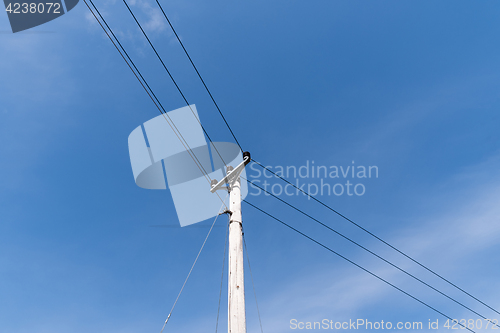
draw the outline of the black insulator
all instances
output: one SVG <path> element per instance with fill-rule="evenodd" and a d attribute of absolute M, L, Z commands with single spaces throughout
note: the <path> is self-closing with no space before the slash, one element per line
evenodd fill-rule
<path fill-rule="evenodd" d="M 243 152 L 243 160 L 245 161 L 245 165 L 246 165 L 251 161 L 251 157 L 250 152 L 246 151 L 247 152 Z M 246 158 L 247 157 L 249 158 Z"/>

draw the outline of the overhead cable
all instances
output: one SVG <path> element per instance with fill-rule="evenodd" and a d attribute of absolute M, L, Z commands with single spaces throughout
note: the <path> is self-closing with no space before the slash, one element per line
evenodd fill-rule
<path fill-rule="evenodd" d="M 173 32 L 181 46 L 190 62 L 197 74 L 202 83 L 214 104 L 229 130 L 235 141 L 242 151 L 243 151 L 240 144 L 231 128 L 214 98 L 208 87 L 203 79 L 201 75 L 188 52 L 177 33 L 172 24 L 158 0 L 155 1 L 158 5 L 166 20 Z"/>
<path fill-rule="evenodd" d="M 483 319 L 488 319 L 486 317 L 441 291 L 429 284 L 412 274 L 395 264 L 377 254 L 360 244 L 317 219 L 306 213 L 302 210 L 266 190 L 259 186 L 250 182 L 251 185 L 263 191 L 269 195 L 280 201 L 305 216 L 331 231 L 355 245 L 374 256 L 409 276 L 422 284 L 459 305 L 471 312 L 475 314 Z M 499 327 L 499 325 L 495 325 Z"/>
<path fill-rule="evenodd" d="M 500 312 L 471 294 L 450 281 L 430 268 L 418 261 L 381 238 L 347 217 L 309 193 L 298 187 L 284 178 L 274 172 L 257 161 L 252 158 L 252 162 L 253 162 L 276 177 L 280 179 L 298 190 L 307 196 L 347 221 L 384 244 L 418 265 L 439 278 L 488 308 L 500 315 Z"/>
<path fill-rule="evenodd" d="M 290 229 L 294 231 L 313 242 L 325 249 L 333 253 L 348 262 L 359 268 L 369 274 L 373 276 L 397 290 L 420 303 L 430 309 L 450 320 L 454 320 L 451 317 L 440 311 L 428 304 L 407 292 L 388 281 L 376 274 L 358 264 L 337 252 L 325 245 L 318 241 L 295 228 L 281 220 L 263 210 L 256 206 L 246 200 L 242 200 L 246 203 L 257 210 L 277 221 Z M 457 323 L 463 328 L 475 333 L 475 331 L 460 323 Z"/>
<path fill-rule="evenodd" d="M 101 19 L 115 39 L 112 38 L 106 29 L 88 4 L 86 0 L 84 1 L 89 10 L 108 37 L 139 82 L 159 111 L 163 116 L 172 130 L 202 173 L 210 185 L 211 181 L 210 176 L 189 146 L 187 142 L 179 131 L 159 100 L 139 70 L 107 23 L 91 0 L 89 0 Z M 218 193 L 216 193 L 219 199 L 224 203 Z M 116 45 L 115 40 L 119 44 L 120 48 Z"/>
<path fill-rule="evenodd" d="M 208 139 L 211 143 L 213 142 L 205 128 L 201 123 L 200 119 L 195 113 L 191 107 L 185 95 L 182 91 L 169 70 L 162 58 L 159 54 L 148 36 L 144 30 L 142 26 L 131 9 L 126 0 L 123 0 L 123 2 L 144 36 L 153 50 L 160 62 L 183 99 L 191 111 L 193 115 L 198 122 Z M 226 167 L 228 167 L 215 145 L 213 145 L 214 150 L 215 150 Z M 239 148 L 241 148 L 238 143 Z"/>

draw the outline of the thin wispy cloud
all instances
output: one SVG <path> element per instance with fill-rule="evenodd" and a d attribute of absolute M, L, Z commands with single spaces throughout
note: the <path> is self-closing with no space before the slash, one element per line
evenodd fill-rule
<path fill-rule="evenodd" d="M 151 33 L 157 33 L 165 31 L 167 27 L 166 21 L 157 5 L 148 1 L 142 0 L 133 0 L 135 1 L 130 1 L 130 5 L 139 9 L 142 15 L 140 15 L 146 18 L 141 23 L 146 31 L 146 32 Z"/>
<path fill-rule="evenodd" d="M 462 183 L 463 191 L 480 195 L 464 198 L 459 192 L 446 193 L 446 202 L 438 213 L 430 215 L 423 211 L 420 216 L 412 216 L 412 225 L 402 228 L 397 232 L 402 236 L 386 240 L 428 267 L 436 267 L 436 271 L 453 282 L 460 276 L 460 280 L 471 281 L 466 285 L 460 286 L 467 290 L 477 290 L 476 284 L 484 284 L 487 280 L 491 288 L 477 297 L 498 308 L 500 306 L 498 293 L 500 282 L 493 276 L 484 275 L 484 272 L 470 271 L 466 268 L 487 249 L 491 253 L 498 253 L 500 235 L 500 207 L 497 203 L 500 196 L 500 179 L 494 179 L 478 184 L 482 173 L 491 174 L 490 170 L 500 167 L 499 158 L 493 158 L 466 171 L 468 175 L 474 175 L 467 184 Z M 279 291 L 260 300 L 265 314 L 266 329 L 275 332 L 289 332 L 289 321 L 293 318 L 304 321 L 316 321 L 326 318 L 364 318 L 396 291 L 374 277 L 353 267 L 330 270 L 318 269 L 311 275 L 305 275 L 282 287 Z M 368 254 L 361 256 L 352 254 L 347 256 L 356 262 L 369 262 L 368 269 L 406 291 L 419 297 L 430 304 L 455 304 L 430 289 L 426 289 L 402 273 Z M 460 299 L 465 299 L 465 303 L 488 315 L 491 311 L 452 288 L 448 288 L 444 283 L 405 258 L 382 246 L 370 247 L 409 272 L 413 272 L 423 280 L 441 289 Z M 475 315 L 459 307 L 459 311 L 448 314 L 468 318 Z M 449 177 L 453 180 L 464 179 L 465 174 L 459 174 Z M 426 311 L 425 306 L 419 304 L 415 301 L 416 306 Z M 445 313 L 450 310 L 439 308 Z"/>

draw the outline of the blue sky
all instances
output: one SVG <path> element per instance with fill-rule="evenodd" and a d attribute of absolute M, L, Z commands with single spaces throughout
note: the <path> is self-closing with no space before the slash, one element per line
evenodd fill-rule
<path fill-rule="evenodd" d="M 234 2 L 173 1 L 162 3 L 241 144 L 257 161 L 269 166 L 304 166 L 307 162 L 327 166 L 378 166 L 379 177 L 347 180 L 365 185 L 364 196 L 326 195 L 317 197 L 495 308 L 499 310 L 500 175 L 499 59 L 500 3 L 493 1 L 268 1 Z M 133 129 L 159 113 L 81 1 L 71 12 L 49 23 L 12 35 L 6 14 L 0 16 L 0 173 L 0 332 L 159 332 L 212 221 L 206 221 L 193 227 L 180 228 L 169 191 L 143 190 L 134 184 L 126 140 Z M 291 332 L 289 320 L 307 321 L 365 319 L 372 321 L 439 321 L 442 333 L 443 317 L 244 204 L 244 226 L 264 332 Z M 225 231 L 225 218 L 217 222 L 165 332 L 203 332 L 215 329 Z M 195 104 L 202 122 L 214 141 L 233 140 L 153 1 L 130 2 L 190 103 Z M 318 226 L 263 193 L 247 199 L 454 318 L 473 319 L 477 317 Z M 185 105 L 120 0 L 95 2 L 168 111 Z M 489 318 L 500 317 L 303 196 L 282 197 Z M 246 279 L 248 332 L 260 331 L 250 282 Z M 218 330 L 226 331 L 225 282 Z M 326 179 L 332 186 L 347 179 Z M 247 169 L 249 178 L 257 179 L 255 170 Z M 298 179 L 312 184 L 320 180 Z"/>

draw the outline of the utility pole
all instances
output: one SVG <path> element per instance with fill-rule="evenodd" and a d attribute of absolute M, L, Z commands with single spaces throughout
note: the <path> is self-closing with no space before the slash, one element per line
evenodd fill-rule
<path fill-rule="evenodd" d="M 242 243 L 242 225 L 241 204 L 240 177 L 239 174 L 230 188 L 230 212 L 229 235 L 229 245 L 228 299 L 228 333 L 246 333 L 245 303 L 244 286 L 243 244 Z M 229 166 L 228 171 L 232 171 Z"/>
<path fill-rule="evenodd" d="M 213 182 L 211 191 L 212 193 L 219 189 L 226 189 L 230 191 L 230 203 L 229 212 L 230 216 L 229 231 L 229 238 L 228 293 L 228 333 L 246 333 L 245 295 L 244 292 L 244 269 L 243 252 L 242 229 L 241 198 L 241 184 L 240 175 L 244 168 L 250 161 L 250 153 L 244 151 L 243 156 L 244 161 L 235 168 L 227 166 L 227 174 L 219 183 Z M 229 187 L 221 187 L 227 183 Z"/>

